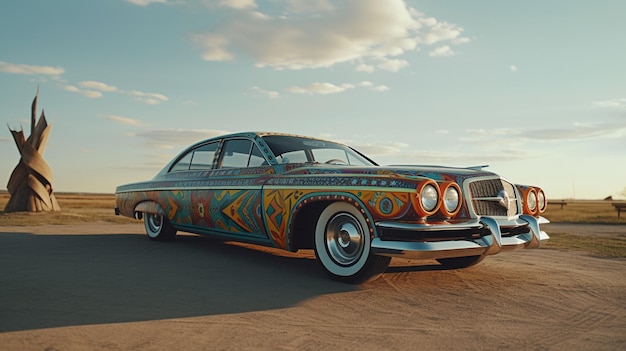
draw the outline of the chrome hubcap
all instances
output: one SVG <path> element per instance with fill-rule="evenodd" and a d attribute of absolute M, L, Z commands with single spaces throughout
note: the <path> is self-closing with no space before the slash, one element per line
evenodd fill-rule
<path fill-rule="evenodd" d="M 158 232 L 162 224 L 162 219 L 160 215 L 154 214 L 150 214 L 148 218 L 148 223 L 152 232 Z"/>
<path fill-rule="evenodd" d="M 326 230 L 326 248 L 331 258 L 338 264 L 348 266 L 357 262 L 362 255 L 364 243 L 365 242 L 363 229 L 357 219 L 349 213 L 340 213 L 332 217 L 328 223 Z"/>

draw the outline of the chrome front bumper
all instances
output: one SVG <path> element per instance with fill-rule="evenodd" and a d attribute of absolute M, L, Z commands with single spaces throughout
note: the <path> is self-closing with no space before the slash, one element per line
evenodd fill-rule
<path fill-rule="evenodd" d="M 550 223 L 543 216 L 538 219 L 528 215 L 521 215 L 515 220 L 506 222 L 507 226 L 519 227 L 527 225 L 530 229 L 529 233 L 503 237 L 501 231 L 501 227 L 498 221 L 492 217 L 481 217 L 475 220 L 461 223 L 447 224 L 416 224 L 389 222 L 380 222 L 376 223 L 377 228 L 405 231 L 426 232 L 473 229 L 480 230 L 486 229 L 490 233 L 477 239 L 438 241 L 431 242 L 425 241 L 386 241 L 377 237 L 373 239 L 371 246 L 373 253 L 378 255 L 416 259 L 433 259 L 472 256 L 483 256 L 496 254 L 500 252 L 523 248 L 531 249 L 540 247 L 541 242 L 549 239 L 548 234 L 540 230 L 539 223 Z"/>

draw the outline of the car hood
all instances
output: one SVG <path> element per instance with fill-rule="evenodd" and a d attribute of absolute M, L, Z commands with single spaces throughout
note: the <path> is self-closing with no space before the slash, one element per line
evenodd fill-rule
<path fill-rule="evenodd" d="M 401 165 L 379 166 L 360 167 L 356 166 L 331 165 L 323 164 L 306 164 L 288 171 L 284 174 L 299 175 L 306 175 L 304 174 L 317 175 L 350 174 L 357 175 L 372 175 L 398 177 L 413 179 L 428 178 L 438 181 L 451 180 L 459 182 L 467 178 L 486 176 L 495 176 L 493 172 L 486 171 L 481 167 L 463 168 L 426 165 Z"/>

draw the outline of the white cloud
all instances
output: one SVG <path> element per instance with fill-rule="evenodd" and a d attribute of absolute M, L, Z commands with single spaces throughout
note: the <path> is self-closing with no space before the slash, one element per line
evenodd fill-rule
<path fill-rule="evenodd" d="M 516 65 L 510 65 L 509 68 L 511 71 L 516 72 L 518 69 Z"/>
<path fill-rule="evenodd" d="M 274 98 L 278 98 L 280 97 L 280 93 L 276 91 L 266 90 L 261 88 L 257 86 L 253 86 L 251 90 L 261 95 L 274 99 Z"/>
<path fill-rule="evenodd" d="M 252 9 L 257 8 L 257 5 L 254 0 L 219 0 L 219 5 L 221 6 L 228 7 L 236 9 Z"/>
<path fill-rule="evenodd" d="M 135 134 L 134 136 L 142 138 L 146 140 L 150 147 L 165 149 L 170 149 L 179 146 L 186 146 L 199 141 L 221 135 L 228 134 L 228 132 L 219 130 L 211 130 L 195 129 L 191 130 L 181 129 L 159 129 L 155 130 L 151 130 Z"/>
<path fill-rule="evenodd" d="M 165 0 L 125 0 L 128 2 L 135 5 L 140 6 L 147 6 L 149 5 L 158 3 L 165 4 L 169 1 Z"/>
<path fill-rule="evenodd" d="M 626 109 L 626 98 L 617 98 L 615 99 L 607 100 L 594 102 L 593 105 L 597 107 L 605 108 L 620 109 Z"/>
<path fill-rule="evenodd" d="M 139 126 L 143 124 L 142 122 L 136 119 L 134 119 L 126 117 L 114 115 L 104 115 L 103 118 L 112 121 L 116 123 L 127 125 L 135 126 Z"/>
<path fill-rule="evenodd" d="M 407 67 L 409 64 L 408 62 L 404 60 L 394 59 L 383 59 L 382 61 L 384 61 L 376 66 L 380 68 L 391 72 L 396 72 L 403 68 Z"/>
<path fill-rule="evenodd" d="M 296 94 L 330 94 L 343 92 L 350 88 L 349 86 L 338 86 L 331 83 L 315 82 L 303 87 L 297 86 L 292 86 L 286 90 L 290 92 Z"/>
<path fill-rule="evenodd" d="M 135 98 L 136 101 L 147 104 L 154 105 L 160 104 L 169 100 L 167 96 L 157 93 L 147 93 L 135 90 L 127 91 L 121 90 L 114 86 L 104 83 L 96 81 L 83 81 L 78 83 L 79 87 L 69 84 L 61 84 L 60 87 L 64 90 L 71 92 L 78 93 L 90 98 L 100 98 L 103 96 L 103 92 L 113 92 L 121 94 L 125 94 Z"/>
<path fill-rule="evenodd" d="M 0 62 L 0 72 L 3 72 L 13 74 L 38 75 L 44 75 L 59 76 L 65 72 L 64 68 L 60 67 L 44 66 L 33 65 L 19 64 L 13 64 L 1 61 Z"/>
<path fill-rule="evenodd" d="M 356 149 L 368 156 L 377 157 L 398 154 L 402 153 L 409 145 L 405 143 L 395 142 L 382 142 L 373 144 L 371 143 L 350 145 Z"/>
<path fill-rule="evenodd" d="M 535 157 L 536 155 L 523 149 L 504 149 L 498 148 L 496 153 L 489 149 L 485 149 L 480 152 L 453 152 L 420 148 L 420 151 L 414 151 L 410 144 L 391 142 L 379 142 L 381 143 L 361 144 L 356 144 L 352 145 L 358 150 L 371 157 L 376 161 L 382 164 L 409 165 L 426 165 L 430 164 L 439 165 L 457 165 L 466 167 L 468 166 L 486 162 L 509 161 L 523 160 Z"/>
<path fill-rule="evenodd" d="M 444 41 L 451 41 L 453 42 L 459 38 L 463 30 L 460 26 L 446 22 L 440 22 L 433 18 L 420 18 L 420 23 L 426 26 L 426 33 L 420 37 L 420 41 L 429 45 Z M 461 42 L 465 43 L 470 40 L 467 38 L 462 38 Z"/>
<path fill-rule="evenodd" d="M 303 86 L 293 86 L 288 88 L 287 91 L 294 94 L 299 94 L 320 95 L 340 93 L 353 89 L 360 88 L 365 88 L 374 91 L 386 91 L 390 89 L 386 86 L 382 85 L 375 86 L 374 82 L 366 81 L 362 81 L 357 83 L 345 83 L 338 85 L 326 82 L 316 82 Z"/>
<path fill-rule="evenodd" d="M 240 55 L 251 57 L 258 67 L 270 67 L 276 69 L 299 69 L 329 67 L 339 63 L 351 63 L 357 65 L 357 71 L 372 72 L 375 62 L 382 68 L 395 72 L 408 65 L 408 61 L 397 58 L 409 52 L 419 50 L 419 44 L 429 45 L 446 41 L 466 42 L 470 39 L 461 39 L 462 28 L 456 25 L 426 17 L 421 13 L 407 6 L 403 0 L 347 0 L 339 2 L 292 0 L 287 2 L 281 16 L 274 17 L 251 10 L 232 13 L 212 32 L 194 34 L 193 40 L 203 50 L 202 57 L 210 61 L 229 61 Z"/>
<path fill-rule="evenodd" d="M 375 71 L 375 67 L 372 65 L 363 64 L 359 64 L 355 69 L 357 71 L 362 72 L 371 73 Z"/>
<path fill-rule="evenodd" d="M 112 85 L 97 81 L 82 81 L 77 84 L 78 86 L 70 84 L 65 84 L 66 80 L 58 77 L 66 71 L 62 67 L 40 66 L 20 64 L 12 64 L 0 61 L 0 72 L 15 74 L 36 75 L 50 75 L 55 77 L 61 89 L 71 92 L 80 94 L 93 99 L 102 97 L 104 93 L 114 92 L 126 94 L 135 97 L 136 100 L 143 103 L 155 105 L 163 102 L 168 101 L 168 97 L 162 94 L 154 93 L 146 93 L 138 91 L 123 91 Z"/>
<path fill-rule="evenodd" d="M 104 92 L 114 92 L 118 91 L 118 87 L 108 85 L 105 83 L 94 81 L 83 81 L 78 83 L 79 86 L 86 89 L 90 89 L 99 91 Z"/>
<path fill-rule="evenodd" d="M 226 48 L 229 44 L 229 40 L 227 37 L 218 35 L 210 34 L 197 34 L 192 36 L 192 40 L 198 45 L 202 46 L 204 49 L 202 56 L 203 59 L 209 61 L 230 61 L 234 59 L 234 54 L 230 53 Z"/>
<path fill-rule="evenodd" d="M 91 90 L 85 89 L 81 89 L 75 86 L 71 85 L 60 85 L 62 89 L 71 92 L 78 93 L 85 96 L 89 98 L 99 98 L 103 96 L 102 92 Z"/>
<path fill-rule="evenodd" d="M 578 141 L 582 139 L 588 139 L 605 138 L 618 137 L 626 135 L 626 121 L 621 122 L 589 122 L 583 123 L 579 122 L 575 123 L 568 127 L 558 128 L 549 128 L 530 131 L 526 131 L 522 136 L 529 139 L 548 141 Z"/>
<path fill-rule="evenodd" d="M 430 52 L 429 51 L 429 56 L 434 57 L 445 57 L 454 56 L 455 54 L 453 50 L 447 45 L 443 45 L 438 47 Z"/>
<path fill-rule="evenodd" d="M 152 105 L 156 105 L 160 104 L 169 100 L 167 96 L 157 93 L 147 93 L 133 90 L 128 92 L 128 95 L 135 97 L 136 100 L 143 103 Z"/>
<path fill-rule="evenodd" d="M 626 136 L 626 121 L 618 122 L 596 122 L 574 123 L 569 126 L 554 128 L 528 129 L 518 128 L 478 129 L 468 130 L 465 137 L 461 138 L 462 141 L 483 145 L 515 145 L 519 146 L 531 142 L 561 142 L 566 141 L 577 142 L 584 139 L 615 138 Z"/>
<path fill-rule="evenodd" d="M 289 10 L 296 13 L 319 12 L 331 12 L 334 8 L 331 1 L 327 0 L 287 0 Z"/>
<path fill-rule="evenodd" d="M 371 90 L 375 91 L 382 92 L 390 90 L 390 88 L 388 86 L 384 85 L 377 85 L 379 86 L 372 87 Z"/>

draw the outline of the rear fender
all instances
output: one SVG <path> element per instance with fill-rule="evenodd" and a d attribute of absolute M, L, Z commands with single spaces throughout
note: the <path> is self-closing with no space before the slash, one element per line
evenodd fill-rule
<path fill-rule="evenodd" d="M 144 201 L 139 203 L 135 206 L 134 213 L 134 217 L 138 219 L 142 219 L 143 213 L 158 214 L 167 217 L 167 213 L 165 211 L 157 202 L 151 201 Z"/>

